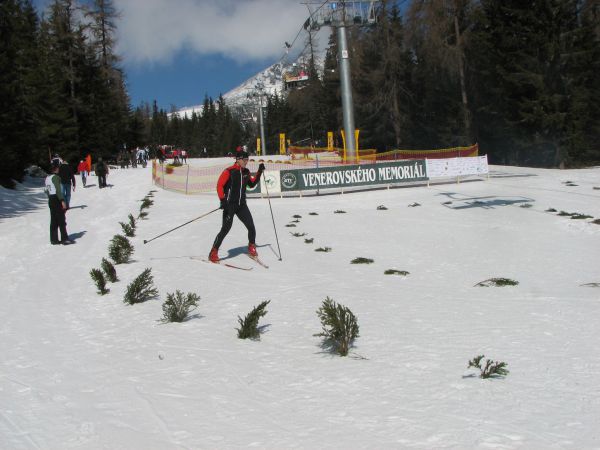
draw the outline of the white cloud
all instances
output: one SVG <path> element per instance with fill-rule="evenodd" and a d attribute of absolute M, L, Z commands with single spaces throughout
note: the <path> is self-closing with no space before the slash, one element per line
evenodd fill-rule
<path fill-rule="evenodd" d="M 122 12 L 118 28 L 118 51 L 129 63 L 167 63 L 178 51 L 185 50 L 201 55 L 210 54 L 220 54 L 241 62 L 280 56 L 284 53 L 284 41 L 292 42 L 309 14 L 307 8 L 297 0 L 115 0 L 115 6 Z M 294 47 L 303 47 L 304 33 L 298 39 Z"/>

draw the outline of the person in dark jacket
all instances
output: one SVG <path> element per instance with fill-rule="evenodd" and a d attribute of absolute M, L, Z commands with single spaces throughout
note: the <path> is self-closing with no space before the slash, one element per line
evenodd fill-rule
<path fill-rule="evenodd" d="M 96 162 L 95 172 L 98 178 L 98 182 L 99 186 L 100 189 L 107 186 L 106 181 L 106 177 L 108 173 L 108 167 L 104 161 L 103 162 L 102 157 L 99 157 L 97 163 Z"/>
<path fill-rule="evenodd" d="M 221 174 L 217 183 L 217 192 L 220 202 L 220 206 L 223 211 L 223 217 L 221 229 L 216 237 L 209 255 L 210 262 L 219 262 L 218 250 L 224 239 L 230 230 L 232 226 L 234 216 L 238 217 L 246 227 L 248 231 L 248 252 L 251 257 L 258 257 L 255 244 L 256 232 L 252 216 L 246 202 L 246 187 L 252 188 L 257 185 L 264 170 L 264 164 L 260 164 L 259 169 L 255 177 L 250 176 L 250 171 L 246 168 L 249 158 L 248 152 L 240 151 L 236 153 L 236 159 L 235 164 L 225 169 Z"/>
<path fill-rule="evenodd" d="M 70 207 L 71 191 L 71 186 L 73 191 L 75 191 L 76 183 L 75 177 L 73 171 L 71 167 L 66 161 L 62 161 L 59 167 L 58 175 L 59 175 L 61 182 L 61 188 L 64 199 L 66 206 L 67 211 Z"/>
<path fill-rule="evenodd" d="M 61 187 L 61 180 L 58 174 L 61 165 L 60 160 L 56 159 L 51 161 L 51 174 L 46 177 L 45 182 L 45 191 L 48 197 L 48 204 L 50 211 L 50 241 L 52 245 L 56 245 L 60 244 L 67 245 L 75 243 L 70 240 L 66 228 L 66 223 L 65 212 L 67 208 Z M 60 228 L 61 240 L 58 240 L 58 232 Z"/>

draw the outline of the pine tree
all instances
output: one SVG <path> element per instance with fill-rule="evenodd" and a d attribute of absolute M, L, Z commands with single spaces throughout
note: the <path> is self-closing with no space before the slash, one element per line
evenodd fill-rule
<path fill-rule="evenodd" d="M 143 272 L 134 279 L 128 286 L 123 301 L 131 305 L 137 303 L 141 303 L 154 298 L 158 295 L 158 290 L 154 287 L 152 274 L 150 268 L 146 268 Z"/>
<path fill-rule="evenodd" d="M 40 143 L 38 139 L 41 129 L 36 103 L 42 90 L 42 80 L 38 68 L 40 56 L 37 14 L 29 2 L 17 0 L 7 0 L 0 3 L 0 146 L 3 156 L 0 172 L 0 185 L 13 188 L 13 180 L 22 181 L 23 171 L 26 166 L 40 159 Z"/>

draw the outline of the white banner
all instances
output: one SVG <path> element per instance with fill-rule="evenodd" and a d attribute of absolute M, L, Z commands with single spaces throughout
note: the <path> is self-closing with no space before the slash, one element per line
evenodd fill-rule
<path fill-rule="evenodd" d="M 489 172 L 487 160 L 487 155 L 474 157 L 451 158 L 447 159 L 426 159 L 427 175 L 430 178 L 445 177 L 452 177 L 470 175 L 479 175 L 486 174 Z"/>

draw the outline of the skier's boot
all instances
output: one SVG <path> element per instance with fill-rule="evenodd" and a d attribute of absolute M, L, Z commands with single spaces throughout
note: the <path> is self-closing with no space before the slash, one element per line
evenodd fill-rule
<path fill-rule="evenodd" d="M 248 246 L 248 252 L 250 256 L 254 258 L 258 257 L 256 246 L 255 244 L 250 243 Z"/>
<path fill-rule="evenodd" d="M 209 261 L 214 262 L 212 263 L 217 263 L 219 262 L 218 249 L 219 248 L 213 247 L 210 252 L 209 255 Z"/>

